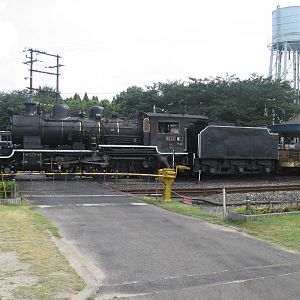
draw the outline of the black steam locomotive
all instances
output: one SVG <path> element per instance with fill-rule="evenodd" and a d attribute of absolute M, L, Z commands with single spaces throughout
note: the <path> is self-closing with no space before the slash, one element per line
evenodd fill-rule
<path fill-rule="evenodd" d="M 69 107 L 65 104 L 55 104 L 51 115 L 44 114 L 40 105 L 33 102 L 25 102 L 25 114 L 19 115 L 12 115 L 10 119 L 10 131 L 0 131 L 0 164 L 1 172 L 8 174 L 21 171 L 70 172 L 120 172 L 155 173 L 161 167 L 173 167 L 178 164 L 189 166 L 194 174 L 203 172 L 207 174 L 255 174 L 275 172 L 277 165 L 277 152 L 278 140 L 277 136 L 270 134 L 266 128 L 258 128 L 210 125 L 206 117 L 197 115 L 158 113 L 144 113 L 135 118 L 120 118 L 117 114 L 113 114 L 111 118 L 105 118 L 103 108 L 99 106 L 90 107 L 88 118 L 82 111 L 77 117 L 69 117 Z"/>
<path fill-rule="evenodd" d="M 1 137 L 0 146 L 0 155 L 1 171 L 5 173 L 12 173 L 23 170 L 27 171 L 68 172 L 156 172 L 159 167 L 171 167 L 177 164 L 189 165 L 188 159 L 186 129 L 193 125 L 203 129 L 207 124 L 207 118 L 202 116 L 173 114 L 151 113 L 145 113 L 135 119 L 121 118 L 115 114 L 110 118 L 105 118 L 101 106 L 92 106 L 87 118 L 82 111 L 78 117 L 69 117 L 69 107 L 65 104 L 55 104 L 51 115 L 43 114 L 41 105 L 33 102 L 25 102 L 25 114 L 19 115 L 12 115 L 10 121 L 10 131 L 0 132 Z"/>

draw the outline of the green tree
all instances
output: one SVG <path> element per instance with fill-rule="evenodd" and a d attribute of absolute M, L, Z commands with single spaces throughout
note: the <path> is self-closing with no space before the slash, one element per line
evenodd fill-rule
<path fill-rule="evenodd" d="M 114 110 L 127 117 L 142 111 L 147 112 L 152 111 L 155 105 L 157 112 L 168 112 L 198 114 L 205 115 L 213 121 L 223 121 L 245 126 L 263 126 L 281 122 L 287 120 L 296 114 L 300 113 L 300 106 L 293 103 L 297 96 L 288 82 L 272 80 L 253 73 L 248 79 L 242 80 L 233 75 L 225 78 L 220 77 L 199 79 L 191 78 L 186 82 L 178 81 L 158 82 L 144 88 L 133 86 L 115 96 L 112 102 L 106 99 L 99 100 L 95 95 L 90 100 L 86 92 L 82 101 L 78 93 L 67 99 L 56 98 L 54 89 L 47 87 L 41 87 L 33 97 L 34 101 L 43 103 L 44 111 L 48 113 L 52 111 L 53 104 L 62 101 L 69 105 L 71 116 L 77 116 L 82 109 L 88 114 L 91 106 L 96 105 L 104 106 L 104 115 L 109 117 Z M 7 93 L 0 93 L 0 120 L 2 130 L 7 127 L 9 119 L 7 111 L 13 109 L 14 113 L 19 113 L 24 110 L 23 102 L 28 98 L 28 94 L 26 90 Z"/>
<path fill-rule="evenodd" d="M 0 129 L 3 130 L 7 130 L 8 128 L 10 115 L 14 113 L 14 114 L 18 114 L 24 112 L 24 102 L 29 100 L 28 99 L 27 90 L 17 90 L 9 93 L 0 92 Z"/>
<path fill-rule="evenodd" d="M 52 112 L 52 108 L 54 104 L 62 101 L 62 99 L 61 97 L 57 97 L 56 91 L 52 88 L 47 86 L 42 86 L 44 87 L 39 87 L 35 94 L 32 98 L 32 100 L 38 103 L 41 103 L 43 107 L 43 112 L 48 114 Z"/>
<path fill-rule="evenodd" d="M 278 122 L 286 120 L 295 114 L 299 112 L 299 106 L 294 104 L 295 93 L 287 82 L 275 81 L 263 77 L 253 73 L 247 80 L 241 80 L 233 76 L 228 77 L 224 79 L 219 77 L 212 79 L 199 80 L 191 78 L 189 86 L 192 90 L 193 97 L 189 98 L 192 102 L 188 103 L 188 107 L 199 107 L 198 111 L 214 120 L 221 120 L 245 126 L 259 126 L 270 125 L 273 121 Z"/>
<path fill-rule="evenodd" d="M 149 107 L 151 107 L 151 103 L 149 103 L 144 91 L 141 87 L 133 86 L 127 89 L 127 90 L 122 92 L 114 97 L 112 102 L 116 109 L 121 115 L 128 116 L 129 114 L 133 114 L 137 113 L 141 111 L 149 110 Z"/>
<path fill-rule="evenodd" d="M 73 97 L 74 100 L 81 100 L 81 98 L 79 94 L 77 93 L 75 93 Z"/>
<path fill-rule="evenodd" d="M 83 101 L 89 101 L 89 98 L 86 92 L 85 93 L 83 99 Z"/>

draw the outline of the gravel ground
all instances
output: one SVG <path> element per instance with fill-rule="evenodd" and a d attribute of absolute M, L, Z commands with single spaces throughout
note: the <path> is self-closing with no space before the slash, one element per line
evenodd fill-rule
<path fill-rule="evenodd" d="M 232 202 L 244 202 L 248 201 L 257 202 L 263 202 L 267 201 L 271 203 L 272 206 L 277 206 L 272 202 L 277 202 L 281 201 L 283 202 L 287 202 L 286 205 L 290 205 L 291 203 L 295 205 L 300 203 L 300 191 L 276 191 L 274 192 L 269 192 L 253 193 L 255 192 L 247 193 L 240 193 L 226 194 L 226 201 L 231 203 Z M 222 215 L 223 211 L 223 206 L 218 206 L 206 204 L 198 204 L 196 206 L 207 212 L 212 213 L 218 215 Z M 206 197 L 202 197 L 203 199 L 214 202 L 222 203 L 222 194 L 217 194 Z M 228 209 L 234 209 L 241 206 L 231 206 L 233 207 L 228 207 Z M 270 204 L 261 204 L 265 206 Z M 255 204 L 258 206 L 260 204 Z"/>
<path fill-rule="evenodd" d="M 277 185 L 298 184 L 300 183 L 300 176 L 256 176 L 228 177 L 221 176 L 219 177 L 206 178 L 200 182 L 194 178 L 185 178 L 179 177 L 173 185 L 173 188 L 212 187 L 219 187 L 221 188 L 241 186 Z M 248 193 L 234 193 L 226 195 L 226 202 L 244 202 L 247 200 L 254 202 L 264 201 L 277 202 L 281 201 L 284 202 L 288 202 L 299 203 L 300 199 L 300 191 L 277 191 L 273 192 L 264 192 L 256 193 L 252 192 Z M 127 189 L 147 188 L 163 187 L 162 183 L 158 182 L 156 183 L 154 178 L 148 179 L 120 178 L 116 179 L 105 180 L 105 185 L 107 185 L 117 189 Z M 223 213 L 223 207 L 207 204 L 197 204 L 196 206 L 207 212 L 221 216 Z M 222 193 L 212 195 L 202 198 L 214 202 L 222 203 Z M 240 206 L 228 206 L 228 209 L 235 209 Z M 196 197 L 194 199 L 202 199 Z M 279 204 L 271 204 L 275 206 Z"/>
<path fill-rule="evenodd" d="M 217 177 L 206 178 L 199 182 L 197 179 L 188 177 L 181 177 L 177 178 L 172 187 L 178 188 L 182 187 L 186 188 L 193 187 L 222 187 L 241 186 L 264 185 L 277 185 L 296 184 L 300 183 L 300 176 L 245 176 L 239 177 L 235 176 L 231 177 L 227 176 L 221 176 Z M 118 178 L 112 179 L 113 178 L 104 180 L 100 178 L 99 183 L 104 183 L 109 186 L 112 186 L 117 189 L 144 188 L 147 186 L 150 188 L 155 188 L 156 184 L 158 187 L 162 185 L 159 181 L 156 183 L 154 178 L 143 178 L 139 179 L 135 178 Z"/>

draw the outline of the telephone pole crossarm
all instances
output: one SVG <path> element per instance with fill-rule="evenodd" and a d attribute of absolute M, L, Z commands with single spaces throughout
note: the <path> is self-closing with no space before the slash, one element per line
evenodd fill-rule
<path fill-rule="evenodd" d="M 33 96 L 33 91 L 36 91 L 40 89 L 38 89 L 33 87 L 33 74 L 36 73 L 40 73 L 48 75 L 52 75 L 56 76 L 56 88 L 55 93 L 57 98 L 59 98 L 60 93 L 59 92 L 59 76 L 61 75 L 59 72 L 59 68 L 65 65 L 63 65 L 59 63 L 59 58 L 60 60 L 61 56 L 49 53 L 35 49 L 29 48 L 30 49 L 26 49 L 22 52 L 29 52 L 29 53 L 28 57 L 26 54 L 26 58 L 29 58 L 29 61 L 22 62 L 25 63 L 23 64 L 30 65 L 29 72 L 30 72 L 30 76 L 29 77 L 30 81 L 29 88 L 28 86 L 30 96 Z M 33 64 L 36 62 L 43 62 L 33 57 L 34 54 L 39 54 L 57 58 L 56 59 L 56 65 L 49 66 L 43 67 L 46 68 L 51 68 L 56 69 L 56 72 L 48 72 L 33 68 Z"/>

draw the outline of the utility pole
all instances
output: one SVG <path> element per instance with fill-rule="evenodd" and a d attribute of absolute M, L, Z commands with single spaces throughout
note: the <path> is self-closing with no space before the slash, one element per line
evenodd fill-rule
<path fill-rule="evenodd" d="M 53 76 L 56 76 L 56 87 L 55 92 L 57 100 L 58 99 L 60 95 L 59 90 L 59 78 L 60 74 L 59 72 L 59 68 L 63 66 L 59 61 L 61 57 L 58 55 L 51 54 L 46 52 L 30 48 L 26 49 L 22 52 L 29 52 L 29 54 L 26 54 L 26 58 L 30 59 L 29 60 L 22 63 L 29 65 L 29 75 L 30 73 L 29 80 L 29 87 L 26 87 L 28 88 L 30 97 L 32 97 L 35 91 L 40 90 L 37 88 L 33 87 L 33 74 L 36 73 L 40 73 Z M 55 69 L 55 72 L 49 72 L 41 70 L 37 68 L 34 68 L 34 63 L 37 62 L 43 62 L 34 58 L 34 54 L 44 55 L 47 56 L 56 58 L 56 64 L 52 66 L 47 66 L 43 67 L 46 68 Z"/>
<path fill-rule="evenodd" d="M 27 50 L 23 50 L 29 52 L 29 55 L 26 55 L 26 58 L 29 58 L 29 61 L 23 62 L 24 64 L 29 65 L 29 87 L 26 88 L 30 90 L 29 91 L 30 99 L 33 95 L 33 63 L 38 61 L 37 59 L 33 59 L 33 49 L 29 49 Z"/>

